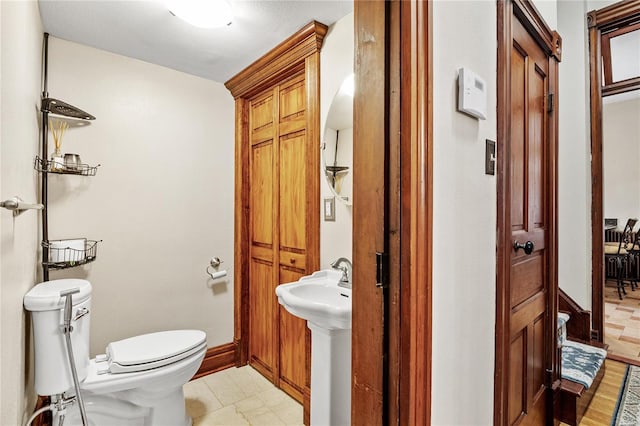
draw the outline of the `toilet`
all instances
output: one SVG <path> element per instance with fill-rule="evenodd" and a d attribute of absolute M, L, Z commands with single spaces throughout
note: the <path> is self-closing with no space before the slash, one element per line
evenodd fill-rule
<path fill-rule="evenodd" d="M 193 422 L 186 414 L 182 387 L 198 371 L 207 349 L 206 334 L 199 330 L 181 330 L 165 331 L 137 336 L 110 343 L 103 354 L 89 359 L 89 335 L 91 312 L 91 283 L 81 279 L 61 279 L 41 283 L 32 288 L 24 297 L 24 307 L 31 312 L 34 334 L 35 358 L 35 390 L 40 395 L 58 396 L 63 394 L 67 396 L 76 394 L 68 358 L 64 334 L 61 330 L 65 298 L 60 296 L 61 292 L 78 289 L 72 296 L 72 327 L 71 338 L 77 373 L 88 421 L 92 425 L 156 425 L 189 426 Z M 82 424 L 77 402 L 68 408 L 64 421 L 65 426 Z"/>

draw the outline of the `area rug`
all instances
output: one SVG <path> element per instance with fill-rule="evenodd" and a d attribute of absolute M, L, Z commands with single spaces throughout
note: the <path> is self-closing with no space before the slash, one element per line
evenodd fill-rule
<path fill-rule="evenodd" d="M 629 365 L 627 369 L 623 383 L 621 387 L 611 425 L 614 426 L 640 426 L 640 367 Z"/>

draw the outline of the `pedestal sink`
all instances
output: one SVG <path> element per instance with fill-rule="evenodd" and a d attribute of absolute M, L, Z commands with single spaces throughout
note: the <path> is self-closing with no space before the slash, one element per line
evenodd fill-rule
<path fill-rule="evenodd" d="M 311 426 L 340 425 L 350 425 L 351 373 L 351 289 L 338 286 L 342 276 L 342 270 L 321 270 L 292 283 L 279 285 L 276 289 L 279 303 L 293 315 L 306 320 L 312 334 L 311 363 Z"/>

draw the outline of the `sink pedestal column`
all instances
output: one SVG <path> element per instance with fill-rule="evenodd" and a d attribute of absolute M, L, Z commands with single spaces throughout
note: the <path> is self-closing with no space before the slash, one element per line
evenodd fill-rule
<path fill-rule="evenodd" d="M 351 389 L 351 329 L 336 329 L 330 330 L 319 327 L 308 320 L 307 324 L 312 333 L 311 364 L 311 411 L 310 416 L 311 426 L 350 425 Z"/>

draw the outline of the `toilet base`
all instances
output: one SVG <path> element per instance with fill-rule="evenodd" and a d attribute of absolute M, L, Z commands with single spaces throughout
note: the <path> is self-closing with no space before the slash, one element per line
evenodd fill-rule
<path fill-rule="evenodd" d="M 126 395 L 127 392 L 121 392 L 102 394 L 95 394 L 86 390 L 82 393 L 84 401 L 88 424 L 94 426 L 114 425 L 123 426 L 192 426 L 192 419 L 186 415 L 184 396 L 182 386 L 167 393 L 165 397 L 153 400 L 153 406 L 138 405 L 131 402 L 131 395 Z M 82 426 L 82 422 L 79 407 L 75 404 L 68 408 L 64 422 L 65 426 Z M 143 402 L 138 399 L 133 398 L 138 402 Z M 56 419 L 53 424 L 58 424 Z"/>

